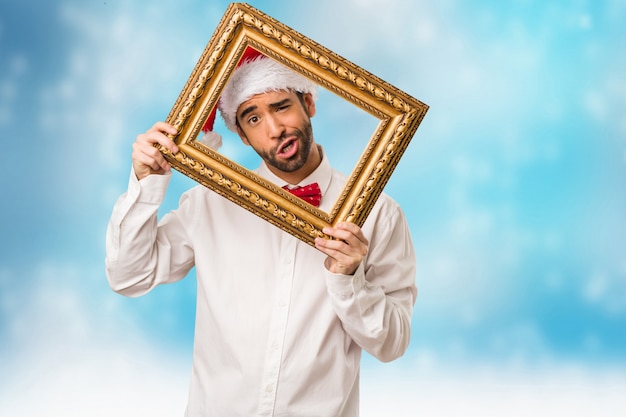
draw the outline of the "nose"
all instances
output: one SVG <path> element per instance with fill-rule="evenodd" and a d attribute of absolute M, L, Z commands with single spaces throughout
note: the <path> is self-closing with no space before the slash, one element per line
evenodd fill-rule
<path fill-rule="evenodd" d="M 283 124 L 281 119 L 274 114 L 272 114 L 266 117 L 266 125 L 269 137 L 272 138 L 280 138 L 283 134 L 285 130 L 284 124 Z"/>

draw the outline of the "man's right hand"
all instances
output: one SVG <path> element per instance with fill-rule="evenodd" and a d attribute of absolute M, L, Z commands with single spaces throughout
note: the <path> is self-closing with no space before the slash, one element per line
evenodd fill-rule
<path fill-rule="evenodd" d="M 157 122 L 148 130 L 144 133 L 138 135 L 133 147 L 132 158 L 133 168 L 138 180 L 140 180 L 152 174 L 163 174 L 170 171 L 171 167 L 163 155 L 154 145 L 158 143 L 173 153 L 179 152 L 177 146 L 166 134 L 176 135 L 177 131 L 174 127 L 167 123 L 163 122 Z"/>

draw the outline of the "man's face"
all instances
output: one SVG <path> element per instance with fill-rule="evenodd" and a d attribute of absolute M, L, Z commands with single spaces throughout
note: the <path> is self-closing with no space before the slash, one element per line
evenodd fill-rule
<path fill-rule="evenodd" d="M 238 131 L 244 143 L 251 146 L 269 166 L 285 173 L 296 173 L 302 170 L 309 170 L 308 162 L 312 147 L 314 143 L 310 119 L 315 113 L 315 103 L 309 94 L 302 95 L 302 102 L 297 94 L 291 91 L 278 91 L 256 95 L 239 106 L 237 113 Z"/>

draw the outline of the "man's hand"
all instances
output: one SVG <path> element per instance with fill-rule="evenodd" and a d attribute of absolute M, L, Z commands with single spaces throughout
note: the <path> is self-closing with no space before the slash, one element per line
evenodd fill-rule
<path fill-rule="evenodd" d="M 325 228 L 321 231 L 337 240 L 318 238 L 314 239 L 316 248 L 328 255 L 324 265 L 330 272 L 338 274 L 351 275 L 355 272 L 361 262 L 368 251 L 368 247 L 369 243 L 358 226 L 352 223 L 346 222 L 342 222 L 337 224 L 335 228 Z"/>
<path fill-rule="evenodd" d="M 173 126 L 164 122 L 157 122 L 148 130 L 144 133 L 137 136 L 136 142 L 133 145 L 132 159 L 134 171 L 139 181 L 151 174 L 163 174 L 169 171 L 171 167 L 160 151 L 153 144 L 158 143 L 173 153 L 179 152 L 174 142 L 166 134 L 176 135 L 177 131 Z"/>

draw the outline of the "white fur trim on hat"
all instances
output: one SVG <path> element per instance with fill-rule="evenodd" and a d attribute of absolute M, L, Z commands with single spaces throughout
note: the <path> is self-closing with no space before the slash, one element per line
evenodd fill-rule
<path fill-rule="evenodd" d="M 199 141 L 210 148 L 214 150 L 218 150 L 222 145 L 222 139 L 221 135 L 214 131 L 208 131 L 203 133 L 203 134 Z"/>
<path fill-rule="evenodd" d="M 218 106 L 222 117 L 228 129 L 236 133 L 236 112 L 240 105 L 255 95 L 272 91 L 290 90 L 302 93 L 311 93 L 315 101 L 317 97 L 317 85 L 313 82 L 290 69 L 284 65 L 270 58 L 261 56 L 245 62 L 235 69 L 231 78 L 222 93 Z"/>

